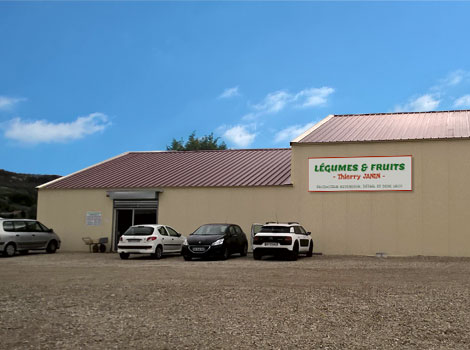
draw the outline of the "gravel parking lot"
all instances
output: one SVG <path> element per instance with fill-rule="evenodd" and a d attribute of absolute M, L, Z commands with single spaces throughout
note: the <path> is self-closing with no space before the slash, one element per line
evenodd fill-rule
<path fill-rule="evenodd" d="M 333 349 L 468 349 L 470 345 L 470 259 L 444 258 L 394 258 L 318 256 L 301 258 L 297 262 L 273 260 L 254 261 L 251 257 L 234 257 L 227 261 L 200 261 L 186 262 L 179 256 L 164 258 L 158 261 L 142 256 L 122 262 L 117 254 L 58 253 L 54 255 L 36 254 L 0 259 L 0 347 L 4 349 L 37 348 L 72 349 L 86 348 L 181 349 L 260 348 L 275 349 L 314 348 Z"/>

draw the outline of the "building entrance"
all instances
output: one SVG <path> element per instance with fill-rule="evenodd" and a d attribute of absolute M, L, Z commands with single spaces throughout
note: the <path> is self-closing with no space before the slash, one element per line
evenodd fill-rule
<path fill-rule="evenodd" d="M 115 209 L 115 215 L 116 221 L 115 228 L 115 249 L 117 249 L 117 243 L 120 237 L 129 227 L 133 225 L 150 224 L 157 224 L 157 208 L 153 209 Z"/>
<path fill-rule="evenodd" d="M 117 245 L 122 234 L 132 225 L 153 224 L 157 224 L 158 220 L 158 194 L 154 192 L 154 199 L 145 199 L 141 200 L 131 199 L 114 199 L 114 221 L 113 244 L 114 250 L 117 250 Z M 118 195 L 112 194 L 116 197 Z M 126 193 L 124 194 L 128 195 L 130 194 Z"/>

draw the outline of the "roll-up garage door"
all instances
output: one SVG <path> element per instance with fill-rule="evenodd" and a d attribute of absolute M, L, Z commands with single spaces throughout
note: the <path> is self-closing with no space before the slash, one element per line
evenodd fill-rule
<path fill-rule="evenodd" d="M 158 207 L 158 200 L 114 200 L 114 208 L 117 209 L 127 209 L 142 208 L 157 209 Z"/>

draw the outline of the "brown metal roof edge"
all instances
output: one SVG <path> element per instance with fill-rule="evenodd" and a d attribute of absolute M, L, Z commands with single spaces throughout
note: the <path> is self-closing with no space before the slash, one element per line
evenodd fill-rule
<path fill-rule="evenodd" d="M 193 153 L 214 152 L 231 152 L 252 151 L 276 151 L 287 150 L 291 150 L 291 148 L 256 148 L 248 149 L 250 148 L 246 149 L 236 149 L 214 150 L 202 150 L 180 151 L 175 151 L 171 150 L 161 151 L 130 151 L 125 153 Z"/>
<path fill-rule="evenodd" d="M 105 163 L 126 155 L 130 153 L 131 152 L 125 152 L 118 155 L 100 162 L 92 165 L 85 168 L 72 173 L 61 177 L 41 185 L 37 186 L 36 189 L 41 189 L 46 187 L 50 185 L 80 173 Z"/>
<path fill-rule="evenodd" d="M 346 144 L 351 143 L 355 144 L 360 143 L 380 143 L 403 142 L 409 142 L 432 141 L 440 141 L 463 140 L 469 140 L 470 137 L 443 137 L 439 138 L 423 138 L 415 139 L 417 138 L 409 139 L 397 139 L 375 140 L 362 140 L 350 141 L 352 140 L 344 141 L 334 141 L 312 142 L 298 142 L 294 145 L 314 145 L 337 144 Z"/>
<path fill-rule="evenodd" d="M 368 113 L 360 114 L 362 113 L 356 114 L 335 114 L 332 116 L 337 117 L 344 117 L 359 116 L 363 116 L 384 115 L 390 115 L 411 114 L 425 114 L 440 113 L 461 112 L 470 112 L 470 109 L 466 109 L 462 110 L 452 110 L 432 111 L 424 111 L 418 112 L 420 111 L 404 112 L 406 111 L 400 112 L 379 113 Z"/>
<path fill-rule="evenodd" d="M 319 128 L 328 121 L 336 115 L 333 114 L 331 114 L 314 124 L 312 127 L 305 131 L 300 135 L 295 138 L 290 143 L 292 146 L 292 143 L 300 142 L 301 140 L 309 135 L 314 131 Z"/>
<path fill-rule="evenodd" d="M 285 187 L 292 187 L 294 183 L 290 182 L 291 183 L 283 183 L 276 185 L 256 185 L 252 186 L 248 185 L 240 186 L 182 186 L 169 186 L 147 187 L 125 187 L 121 188 L 109 187 L 85 187 L 63 188 L 53 188 L 48 190 L 96 190 L 119 191 L 124 191 L 145 190 L 158 190 L 163 193 L 165 189 L 192 189 L 227 188 L 254 188 Z M 290 177 L 288 180 L 290 181 Z"/>

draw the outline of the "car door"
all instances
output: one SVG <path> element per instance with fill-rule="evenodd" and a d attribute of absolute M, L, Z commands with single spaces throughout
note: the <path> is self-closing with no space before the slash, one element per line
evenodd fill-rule
<path fill-rule="evenodd" d="M 233 225 L 232 225 L 227 228 L 227 230 L 228 234 L 226 240 L 227 238 L 227 245 L 226 245 L 231 252 L 234 252 L 238 250 L 238 235 Z"/>
<path fill-rule="evenodd" d="M 299 226 L 294 226 L 294 229 L 296 234 L 299 239 L 300 244 L 299 249 L 299 251 L 303 252 L 308 251 L 310 240 L 305 230 L 304 230 Z"/>
<path fill-rule="evenodd" d="M 244 245 L 245 245 L 246 237 L 241 228 L 237 225 L 235 225 L 234 228 L 236 232 L 237 236 L 237 249 L 240 250 L 241 250 Z"/>
<path fill-rule="evenodd" d="M 184 239 L 177 231 L 172 228 L 168 226 L 165 226 L 166 229 L 169 234 L 171 239 L 172 251 L 176 252 L 180 252 L 182 248 L 182 244 L 184 240 Z"/>
<path fill-rule="evenodd" d="M 163 252 L 171 252 L 171 240 L 169 235 L 165 228 L 162 226 L 161 225 L 158 229 L 159 235 L 161 236 L 161 240 L 163 247 Z"/>
<path fill-rule="evenodd" d="M 43 231 L 42 227 L 40 226 L 38 222 L 34 221 L 25 221 L 26 225 L 26 228 L 27 232 L 31 234 L 31 239 L 32 245 L 31 249 L 45 249 L 49 238 L 48 233 Z"/>
<path fill-rule="evenodd" d="M 34 249 L 34 243 L 31 238 L 33 238 L 31 233 L 27 231 L 26 222 L 24 221 L 13 221 L 14 229 L 15 236 L 14 239 L 17 245 L 17 249 L 20 250 Z"/>
<path fill-rule="evenodd" d="M 1 237 L 4 242 L 15 242 L 18 248 L 19 243 L 18 240 L 19 236 L 16 234 L 13 221 L 4 221 L 3 224 L 3 230 L 4 232 Z M 6 246 L 5 245 L 1 245 L 3 246 L 0 246 L 0 250 L 4 250 L 2 249 Z"/>

